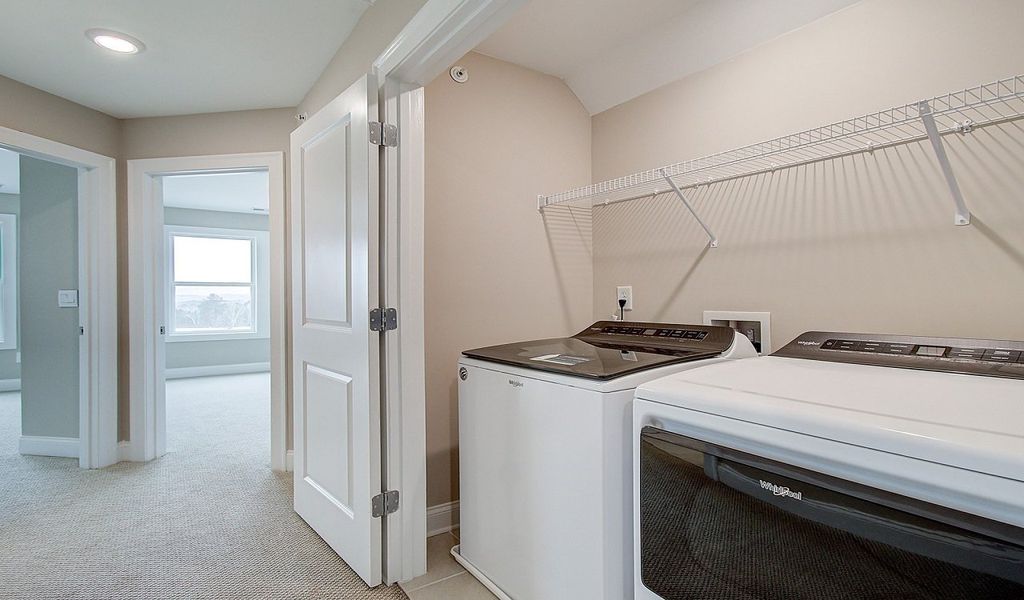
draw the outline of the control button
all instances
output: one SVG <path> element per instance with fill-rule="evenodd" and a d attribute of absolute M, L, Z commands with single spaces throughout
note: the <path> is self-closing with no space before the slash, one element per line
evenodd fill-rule
<path fill-rule="evenodd" d="M 858 344 L 857 349 L 859 351 L 869 353 L 877 353 L 884 350 L 888 345 L 880 342 L 862 342 Z"/>
<path fill-rule="evenodd" d="M 698 339 L 699 337 L 699 333 L 701 332 L 693 331 L 685 331 L 683 337 L 686 339 Z"/>
<path fill-rule="evenodd" d="M 898 355 L 910 355 L 913 349 L 912 345 L 908 344 L 890 343 L 884 349 L 879 351 L 879 353 Z"/>
<path fill-rule="evenodd" d="M 979 348 L 963 348 L 955 347 L 950 350 L 948 357 L 950 358 L 961 359 L 982 360 L 985 353 L 985 349 Z"/>
<path fill-rule="evenodd" d="M 822 349 L 832 349 L 836 346 L 837 342 L 838 341 L 834 339 L 830 339 L 826 341 L 819 347 Z"/>
<path fill-rule="evenodd" d="M 684 331 L 680 330 L 676 330 L 671 333 L 671 337 L 675 338 L 679 338 L 683 336 L 684 332 Z"/>
<path fill-rule="evenodd" d="M 858 342 L 847 340 L 839 340 L 836 344 L 835 349 L 839 350 L 843 350 L 852 351 L 856 350 L 858 346 Z"/>
<path fill-rule="evenodd" d="M 656 336 L 662 337 L 669 336 L 670 334 L 670 330 L 664 329 L 661 329 L 657 330 Z"/>
<path fill-rule="evenodd" d="M 1021 354 L 1019 351 L 1005 350 L 998 350 L 986 350 L 984 354 L 983 360 L 993 362 L 1014 362 L 1018 360 Z"/>

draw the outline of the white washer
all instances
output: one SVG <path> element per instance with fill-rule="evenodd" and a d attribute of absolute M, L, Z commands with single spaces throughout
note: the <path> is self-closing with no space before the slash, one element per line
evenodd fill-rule
<path fill-rule="evenodd" d="M 519 343 L 467 351 L 459 363 L 460 546 L 452 551 L 457 560 L 501 598 L 520 600 L 621 600 L 632 596 L 632 549 L 630 475 L 631 406 L 635 387 L 644 381 L 723 360 L 757 356 L 748 339 L 726 327 L 600 321 L 573 337 Z"/>
<path fill-rule="evenodd" d="M 1024 342 L 807 332 L 772 356 L 714 365 L 649 382 L 637 388 L 634 409 L 634 472 L 635 598 L 754 598 L 1024 598 Z"/>

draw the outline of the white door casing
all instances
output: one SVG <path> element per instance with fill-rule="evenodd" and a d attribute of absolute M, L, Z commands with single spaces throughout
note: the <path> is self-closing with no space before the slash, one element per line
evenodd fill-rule
<path fill-rule="evenodd" d="M 78 241 L 79 323 L 82 330 L 79 346 L 79 437 L 77 441 L 80 467 L 89 469 L 106 467 L 118 461 L 117 352 L 117 304 L 115 159 L 61 143 L 5 127 L 0 127 L 0 146 L 26 155 L 76 168 L 78 172 Z"/>
<path fill-rule="evenodd" d="M 266 170 L 269 175 L 270 233 L 271 455 L 271 467 L 276 470 L 286 470 L 286 423 L 285 294 L 285 183 L 284 152 L 251 153 L 128 160 L 128 292 L 130 340 L 129 353 L 130 442 L 121 446 L 121 460 L 148 461 L 163 455 L 166 449 L 164 337 L 158 328 L 167 325 L 163 219 L 162 177 L 169 175 L 193 173 L 232 172 L 251 170 Z"/>
<path fill-rule="evenodd" d="M 294 449 L 294 504 L 296 512 L 370 585 L 382 583 L 381 521 L 372 516 L 371 498 L 381 492 L 380 334 L 370 330 L 369 311 L 379 306 L 379 213 L 378 146 L 370 144 L 368 128 L 377 115 L 377 88 L 373 75 L 365 76 L 295 130 L 291 135 L 292 211 L 292 285 Z"/>

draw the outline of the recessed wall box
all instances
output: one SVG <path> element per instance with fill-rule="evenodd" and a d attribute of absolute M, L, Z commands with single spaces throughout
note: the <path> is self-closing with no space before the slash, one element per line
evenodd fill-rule
<path fill-rule="evenodd" d="M 749 338 L 759 354 L 766 355 L 772 352 L 770 317 L 770 312 L 724 311 L 703 311 L 703 324 L 708 325 L 717 325 L 730 327 Z"/>

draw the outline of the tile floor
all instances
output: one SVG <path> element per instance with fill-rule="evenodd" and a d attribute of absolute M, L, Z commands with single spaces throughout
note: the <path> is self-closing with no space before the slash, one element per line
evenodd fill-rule
<path fill-rule="evenodd" d="M 410 581 L 399 585 L 411 600 L 495 600 L 495 596 L 453 559 L 450 553 L 451 548 L 458 544 L 458 529 L 450 533 L 444 533 L 427 539 L 427 573 Z"/>

